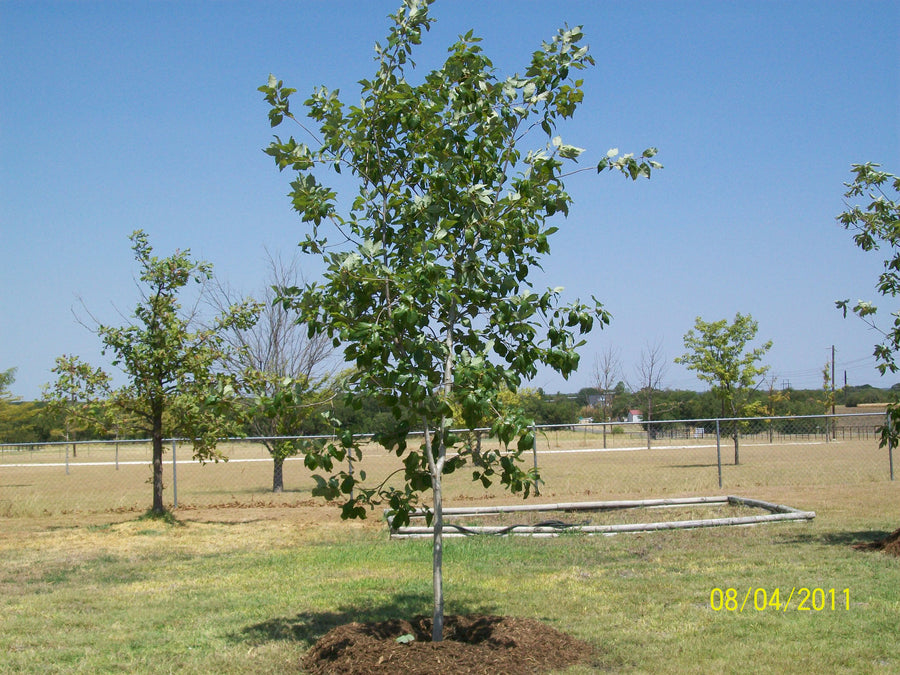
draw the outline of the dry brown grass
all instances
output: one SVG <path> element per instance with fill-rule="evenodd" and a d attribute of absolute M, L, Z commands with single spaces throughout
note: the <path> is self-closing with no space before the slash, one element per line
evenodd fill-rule
<path fill-rule="evenodd" d="M 764 435 L 741 439 L 741 465 L 733 466 L 733 447 L 728 439 L 721 444 L 723 486 L 719 487 L 715 437 L 654 441 L 652 450 L 645 449 L 646 439 L 611 433 L 602 452 L 602 436 L 581 431 L 554 430 L 539 437 L 537 458 L 541 473 L 540 495 L 532 497 L 543 502 L 727 494 L 763 497 L 772 494 L 815 493 L 824 489 L 837 495 L 850 487 L 888 483 L 888 455 L 875 436 L 826 442 L 822 436 L 770 443 Z M 83 517 L 92 514 L 122 514 L 130 518 L 146 509 L 150 499 L 149 449 L 144 445 L 121 445 L 117 469 L 112 445 L 81 446 L 77 458 L 69 457 L 67 474 L 64 452 L 58 445 L 39 452 L 5 453 L 0 464 L 0 517 Z M 271 493 L 272 462 L 262 445 L 242 441 L 222 446 L 231 461 L 202 465 L 190 460 L 190 447 L 177 448 L 177 493 L 179 510 L 186 513 L 197 509 L 298 508 L 310 504 L 314 480 L 299 457 L 285 463 L 285 493 Z M 488 489 L 471 480 L 471 470 L 464 469 L 445 478 L 446 503 L 517 501 L 497 484 Z M 365 448 L 363 460 L 354 464 L 354 471 L 366 471 L 369 482 L 382 480 L 401 466 L 398 457 L 375 446 Z M 171 455 L 164 468 L 169 504 L 174 502 Z M 534 457 L 526 452 L 525 461 L 530 466 Z"/>

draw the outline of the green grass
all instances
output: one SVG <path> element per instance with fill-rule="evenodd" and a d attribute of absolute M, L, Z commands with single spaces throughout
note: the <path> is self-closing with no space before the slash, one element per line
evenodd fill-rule
<path fill-rule="evenodd" d="M 544 480 L 538 500 L 549 502 L 735 494 L 817 511 L 814 522 L 595 537 L 567 534 L 556 539 L 497 538 L 453 539 L 445 542 L 446 613 L 484 612 L 540 619 L 596 646 L 595 662 L 570 672 L 900 672 L 897 625 L 900 614 L 900 559 L 851 549 L 851 542 L 875 540 L 900 526 L 900 482 L 887 481 L 886 456 L 874 440 L 801 444 L 744 443 L 741 466 L 724 465 L 724 488 L 718 488 L 715 452 L 707 442 L 622 452 L 538 454 Z M 285 494 L 270 494 L 271 462 L 237 462 L 215 465 L 179 465 L 179 504 L 174 520 L 143 517 L 150 499 L 147 465 L 97 466 L 87 463 L 110 457 L 108 447 L 82 450 L 68 473 L 54 463 L 60 450 L 28 455 L 35 465 L 3 461 L 0 472 L 0 673 L 297 673 L 301 657 L 315 640 L 337 624 L 430 614 L 431 596 L 430 541 L 389 541 L 383 523 L 341 523 L 334 508 L 309 499 L 313 481 L 300 462 L 288 463 Z M 779 590 L 784 601 L 792 588 L 850 589 L 851 609 L 813 611 L 775 610 L 714 611 L 709 604 L 712 589 L 732 589 L 741 600 L 749 589 Z M 447 506 L 520 503 L 499 489 L 483 490 L 458 471 L 445 481 Z M 374 450 L 358 465 L 375 477 L 389 473 L 397 459 Z M 629 511 L 605 514 L 601 522 L 650 521 L 683 513 Z M 598 439 L 560 432 L 556 449 Z M 239 447 L 233 452 L 236 459 L 259 459 L 259 448 Z M 127 458 L 137 462 L 141 448 L 129 448 Z M 580 521 L 581 514 L 546 515 Z M 708 517 L 705 506 L 689 517 Z"/>
<path fill-rule="evenodd" d="M 368 621 L 430 613 L 431 553 L 429 541 L 389 541 L 381 525 L 360 526 L 337 521 L 331 508 L 298 510 L 188 511 L 175 523 L 123 515 L 98 515 L 85 519 L 8 519 L 0 535 L 0 672 L 85 673 L 297 673 L 303 652 L 331 627 L 353 620 Z M 896 484 L 887 482 L 854 488 L 769 490 L 768 497 L 819 513 L 811 523 L 593 537 L 566 535 L 556 539 L 488 538 L 449 540 L 445 543 L 446 613 L 483 612 L 537 618 L 596 646 L 595 663 L 570 672 L 898 672 L 900 664 L 896 630 L 900 607 L 900 559 L 852 550 L 850 542 L 873 539 L 896 528 L 900 492 Z M 850 609 L 816 611 L 774 610 L 714 611 L 710 606 L 711 590 L 733 588 L 741 598 L 748 589 L 779 590 L 784 595 L 799 587 L 850 590 Z"/>

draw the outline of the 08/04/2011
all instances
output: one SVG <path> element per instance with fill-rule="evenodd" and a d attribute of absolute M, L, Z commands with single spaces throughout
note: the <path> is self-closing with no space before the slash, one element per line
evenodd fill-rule
<path fill-rule="evenodd" d="M 790 609 L 796 611 L 850 611 L 850 589 L 793 587 L 789 592 L 776 588 L 770 591 L 763 587 L 749 587 L 744 594 L 733 588 L 712 588 L 710 595 L 710 607 L 713 611 L 742 612 L 746 609 L 758 611 L 777 611 L 786 612 Z M 786 600 L 781 600 L 786 595 Z"/>

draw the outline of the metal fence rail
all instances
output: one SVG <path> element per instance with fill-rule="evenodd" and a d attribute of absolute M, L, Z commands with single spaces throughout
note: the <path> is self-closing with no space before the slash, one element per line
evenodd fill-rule
<path fill-rule="evenodd" d="M 537 426 L 533 456 L 525 459 L 540 469 L 542 495 L 591 495 L 603 498 L 639 498 L 701 493 L 721 488 L 750 490 L 759 486 L 804 487 L 860 484 L 894 480 L 893 447 L 881 447 L 881 431 L 886 419 L 884 413 L 863 413 L 851 415 L 599 423 Z M 147 509 L 150 501 L 150 443 L 146 440 L 110 440 L 70 443 L 0 444 L 0 517 L 9 516 Z M 309 500 L 315 482 L 301 455 L 284 461 L 284 493 L 272 493 L 273 462 L 261 438 L 223 440 L 219 447 L 229 461 L 200 463 L 193 459 L 190 445 L 177 439 L 166 440 L 166 500 L 171 507 L 242 507 L 262 504 L 291 505 Z M 465 470 L 446 476 L 444 490 L 448 501 L 495 498 L 503 493 L 496 485 L 486 490 Z M 398 456 L 370 443 L 352 468 L 380 481 L 402 466 Z M 485 430 L 462 434 L 466 441 L 489 449 L 498 447 Z"/>

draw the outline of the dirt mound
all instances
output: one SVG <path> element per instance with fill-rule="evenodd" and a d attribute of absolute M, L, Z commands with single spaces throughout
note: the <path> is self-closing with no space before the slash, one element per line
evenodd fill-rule
<path fill-rule="evenodd" d="M 894 556 L 900 556 L 900 529 L 898 529 L 886 537 L 878 541 L 856 544 L 852 547 L 859 550 L 879 550 Z"/>
<path fill-rule="evenodd" d="M 535 620 L 483 615 L 445 616 L 444 641 L 437 643 L 431 642 L 432 619 L 418 616 L 411 621 L 395 620 L 369 624 L 352 623 L 337 627 L 322 637 L 304 657 L 303 665 L 310 673 L 349 675 L 382 673 L 420 675 L 442 674 L 447 675 L 487 674 L 525 675 L 559 669 L 590 659 L 592 650 L 590 646 Z"/>

